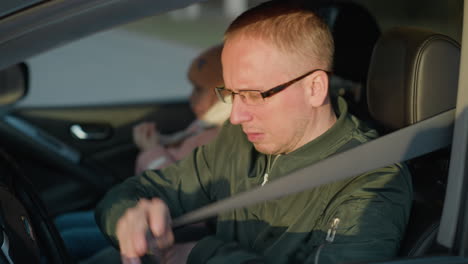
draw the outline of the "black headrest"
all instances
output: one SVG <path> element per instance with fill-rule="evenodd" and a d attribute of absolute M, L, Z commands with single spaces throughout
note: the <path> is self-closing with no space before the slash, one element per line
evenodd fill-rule
<path fill-rule="evenodd" d="M 385 33 L 375 46 L 369 70 L 367 88 L 369 111 L 372 117 L 389 131 L 396 130 L 425 119 L 455 107 L 458 79 L 460 55 L 460 45 L 454 40 L 446 36 L 425 30 L 414 28 L 395 28 Z"/>
<path fill-rule="evenodd" d="M 329 27 L 335 42 L 335 51 L 333 73 L 344 79 L 360 83 L 366 83 L 368 68 L 373 48 L 380 35 L 380 30 L 378 24 L 368 10 L 362 6 L 355 3 L 347 2 L 320 2 L 316 3 L 312 2 L 311 7 L 326 23 Z"/>
<path fill-rule="evenodd" d="M 369 11 L 363 6 L 353 2 L 335 1 L 317 1 L 304 1 L 305 6 L 313 10 L 322 18 L 328 26 L 334 38 L 335 52 L 333 62 L 333 74 L 330 80 L 330 94 L 343 96 L 348 103 L 349 111 L 363 120 L 369 119 L 365 85 L 367 81 L 368 70 L 373 48 L 381 33 L 378 25 L 376 21 Z"/>

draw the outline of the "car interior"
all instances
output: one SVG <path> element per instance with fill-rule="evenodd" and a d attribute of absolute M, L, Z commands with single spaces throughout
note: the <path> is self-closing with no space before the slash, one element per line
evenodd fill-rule
<path fill-rule="evenodd" d="M 138 151 L 131 141 L 131 130 L 134 125 L 144 120 L 155 120 L 163 133 L 171 133 L 186 127 L 195 118 L 186 100 L 116 105 L 15 108 L 15 103 L 28 94 L 30 73 L 26 62 L 21 62 L 0 71 L 0 112 L 3 116 L 0 126 L 0 134 L 3 138 L 0 154 L 0 238 L 3 251 L 6 244 L 9 254 L 0 254 L 0 263 L 40 263 L 43 257 L 50 263 L 73 263 L 53 222 L 53 217 L 62 213 L 92 208 L 108 189 L 133 174 L 133 164 Z M 376 127 L 383 136 L 456 107 L 461 53 L 460 40 L 448 32 L 426 27 L 382 25 L 368 7 L 367 1 L 318 1 L 307 5 L 321 15 L 330 27 L 335 40 L 334 70 L 331 81 L 330 94 L 343 96 L 347 100 L 352 113 Z M 401 244 L 398 259 L 436 255 L 457 255 L 436 241 L 443 211 L 448 181 L 451 147 L 447 147 L 406 162 L 412 173 L 414 196 L 412 210 L 405 237 Z M 193 239 L 194 235 L 184 234 Z"/>

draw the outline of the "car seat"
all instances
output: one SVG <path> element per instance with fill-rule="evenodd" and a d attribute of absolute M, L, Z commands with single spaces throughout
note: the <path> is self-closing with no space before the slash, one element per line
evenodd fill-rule
<path fill-rule="evenodd" d="M 375 46 L 368 74 L 367 90 L 369 113 L 378 125 L 383 134 L 391 132 L 418 122 L 455 107 L 458 81 L 460 53 L 460 45 L 454 40 L 446 36 L 423 29 L 401 27 L 392 29 L 383 34 Z M 449 149 L 443 149 L 407 162 L 412 174 L 414 193 L 413 206 L 405 237 L 401 244 L 400 256 L 419 256 L 427 253 L 434 243 L 437 232 L 444 197 L 446 179 L 448 171 Z"/>

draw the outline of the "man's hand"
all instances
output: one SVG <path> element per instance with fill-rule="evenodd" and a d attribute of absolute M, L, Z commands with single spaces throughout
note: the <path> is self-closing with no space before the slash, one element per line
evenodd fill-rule
<path fill-rule="evenodd" d="M 151 200 L 141 199 L 136 206 L 127 210 L 117 223 L 116 229 L 116 233 L 119 243 L 121 255 L 126 259 L 134 260 L 130 263 L 138 263 L 139 258 L 147 253 L 149 249 L 146 239 L 146 232 L 149 228 L 156 240 L 156 245 L 161 252 L 163 252 L 174 244 L 174 236 L 171 227 L 171 219 L 169 210 L 166 204 L 160 199 L 155 198 Z"/>
<path fill-rule="evenodd" d="M 156 124 L 153 122 L 143 122 L 133 127 L 133 138 L 134 142 L 140 150 L 141 151 L 145 151 L 150 149 L 154 147 L 159 144 L 159 133 L 156 128 Z"/>

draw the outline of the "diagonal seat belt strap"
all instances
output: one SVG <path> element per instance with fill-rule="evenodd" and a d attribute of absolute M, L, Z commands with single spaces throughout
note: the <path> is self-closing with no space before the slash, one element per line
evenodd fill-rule
<path fill-rule="evenodd" d="M 278 198 L 310 189 L 322 185 L 354 176 L 392 164 L 408 160 L 448 146 L 452 141 L 455 109 L 443 113 L 369 142 L 344 152 L 337 154 L 310 166 L 296 171 L 288 175 L 271 182 L 263 186 L 244 192 L 193 211 L 174 219 L 172 224 L 174 228 L 197 222 L 217 215 L 223 212 Z"/>

